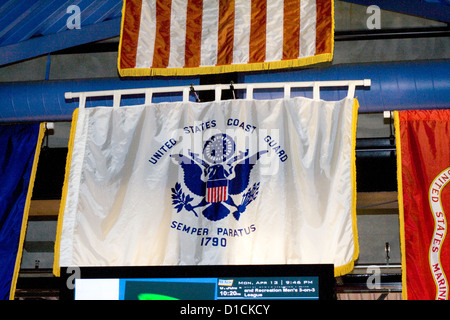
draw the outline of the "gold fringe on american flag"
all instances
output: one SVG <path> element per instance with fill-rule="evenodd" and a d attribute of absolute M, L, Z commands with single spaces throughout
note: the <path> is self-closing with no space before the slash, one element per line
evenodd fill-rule
<path fill-rule="evenodd" d="M 334 39 L 334 0 L 150 0 L 124 0 L 118 63 L 120 76 L 189 75 L 275 69 L 304 66 L 332 60 Z"/>

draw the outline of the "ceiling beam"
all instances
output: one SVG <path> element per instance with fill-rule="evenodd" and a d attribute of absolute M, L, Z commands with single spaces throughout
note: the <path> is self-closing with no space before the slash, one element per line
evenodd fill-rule
<path fill-rule="evenodd" d="M 111 38 L 120 35 L 121 17 L 90 25 L 84 26 L 80 29 L 73 29 L 31 39 L 17 43 L 0 47 L 0 65 L 4 65 L 20 61 L 76 46 Z"/>

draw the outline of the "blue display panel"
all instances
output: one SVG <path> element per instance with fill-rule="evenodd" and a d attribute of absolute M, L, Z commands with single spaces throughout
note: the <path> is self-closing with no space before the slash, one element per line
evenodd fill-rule
<path fill-rule="evenodd" d="M 253 300 L 258 299 L 268 300 L 279 299 L 286 300 L 290 299 L 311 300 L 319 300 L 319 277 L 310 276 L 308 277 L 256 277 L 214 278 L 206 278 L 184 279 L 180 278 L 162 279 L 155 278 L 149 279 L 120 279 L 118 300 L 236 300 L 249 299 Z"/>
<path fill-rule="evenodd" d="M 262 265 L 178 266 L 124 267 L 91 267 L 73 268 L 61 268 L 61 274 L 62 280 L 61 299 L 92 300 L 208 300 L 224 301 L 235 300 L 324 300 L 335 299 L 335 291 L 334 266 L 327 264 L 313 265 Z"/>

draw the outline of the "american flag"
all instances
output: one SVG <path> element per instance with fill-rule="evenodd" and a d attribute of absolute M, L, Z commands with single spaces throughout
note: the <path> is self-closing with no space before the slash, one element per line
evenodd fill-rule
<path fill-rule="evenodd" d="M 120 74 L 126 76 L 185 75 L 275 69 L 308 65 L 332 60 L 334 36 L 333 0 L 152 0 L 124 0 L 118 67 Z"/>
<path fill-rule="evenodd" d="M 227 190 L 228 186 L 228 180 L 226 179 L 221 179 L 217 180 L 211 180 L 207 182 L 207 202 L 212 203 L 217 202 L 226 201 L 228 196 Z"/>

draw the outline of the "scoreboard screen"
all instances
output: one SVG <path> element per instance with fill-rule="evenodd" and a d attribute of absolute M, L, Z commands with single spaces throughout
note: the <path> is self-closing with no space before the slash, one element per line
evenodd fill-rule
<path fill-rule="evenodd" d="M 270 265 L 244 266 L 232 265 L 230 266 L 173 266 L 143 267 L 79 268 L 77 276 L 73 280 L 73 289 L 62 289 L 64 298 L 79 300 L 259 300 L 321 300 L 334 298 L 334 270 L 333 265 Z M 67 281 L 72 280 L 68 275 Z M 65 274 L 62 269 L 61 275 Z"/>

